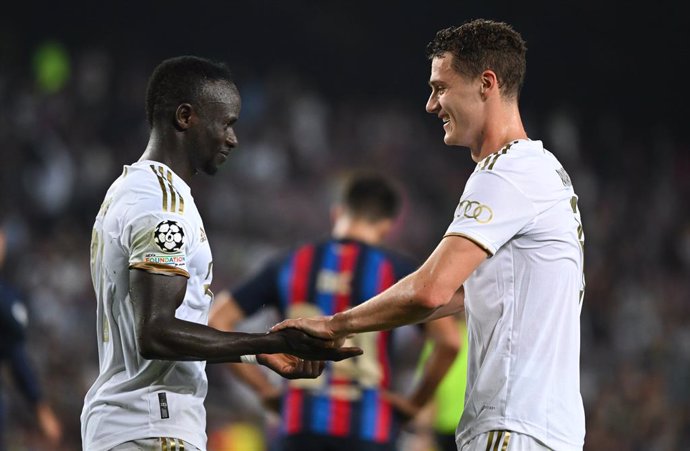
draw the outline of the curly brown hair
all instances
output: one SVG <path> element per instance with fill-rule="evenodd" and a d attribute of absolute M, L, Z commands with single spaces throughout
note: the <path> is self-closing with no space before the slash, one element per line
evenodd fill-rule
<path fill-rule="evenodd" d="M 500 89 L 504 97 L 518 99 L 523 84 L 526 70 L 526 46 L 522 36 L 508 24 L 485 19 L 476 19 L 455 27 L 451 27 L 438 31 L 435 37 L 427 46 L 427 55 L 429 59 L 443 56 L 446 52 L 453 55 L 453 67 L 458 73 L 471 78 L 477 77 L 485 70 L 493 70 L 496 74 Z"/>

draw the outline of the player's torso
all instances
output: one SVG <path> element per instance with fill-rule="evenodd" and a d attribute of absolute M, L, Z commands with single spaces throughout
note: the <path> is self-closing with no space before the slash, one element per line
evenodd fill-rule
<path fill-rule="evenodd" d="M 467 403 L 461 428 L 467 428 L 472 423 L 488 422 L 508 418 L 528 425 L 528 432 L 546 429 L 550 421 L 559 424 L 552 432 L 558 436 L 561 427 L 570 438 L 578 436 L 563 425 L 569 415 L 571 424 L 578 424 L 581 407 L 579 395 L 579 315 L 584 287 L 583 264 L 584 237 L 576 197 L 568 176 L 554 156 L 539 146 L 524 145 L 494 160 L 494 170 L 499 171 L 532 201 L 536 215 L 491 257 L 481 264 L 465 283 L 469 341 L 470 345 Z"/>
<path fill-rule="evenodd" d="M 91 255 L 92 276 L 99 303 L 112 309 L 125 309 L 124 300 L 128 295 L 129 273 L 132 261 L 128 248 L 134 246 L 133 242 L 142 241 L 149 242 L 148 250 L 138 258 L 145 264 L 168 265 L 172 267 L 183 266 L 188 274 L 186 295 L 176 312 L 178 318 L 199 323 L 206 323 L 212 297 L 210 289 L 213 265 L 211 251 L 200 216 L 193 199 L 186 188 L 175 186 L 173 176 L 158 176 L 170 171 L 161 164 L 126 166 L 122 176 L 114 183 L 108 192 L 97 217 L 92 234 Z M 133 231 L 130 225 L 137 217 L 161 210 L 163 214 L 175 213 L 180 218 L 163 216 L 147 229 Z M 178 246 L 186 246 L 194 250 L 182 249 Z M 120 326 L 125 326 L 124 321 L 119 321 Z"/>

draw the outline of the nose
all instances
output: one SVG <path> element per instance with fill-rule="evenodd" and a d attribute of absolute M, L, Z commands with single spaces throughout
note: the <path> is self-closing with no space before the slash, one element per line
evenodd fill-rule
<path fill-rule="evenodd" d="M 226 138 L 226 143 L 229 147 L 233 148 L 237 146 L 238 144 L 238 140 L 235 132 L 233 128 L 229 128 Z"/>
<path fill-rule="evenodd" d="M 439 103 L 436 95 L 432 92 L 429 97 L 426 104 L 425 108 L 428 113 L 432 113 L 433 114 L 438 112 L 439 108 Z"/>

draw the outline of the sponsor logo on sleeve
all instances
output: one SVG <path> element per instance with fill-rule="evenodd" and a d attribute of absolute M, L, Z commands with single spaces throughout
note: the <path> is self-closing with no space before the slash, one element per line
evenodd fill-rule
<path fill-rule="evenodd" d="M 182 225 L 173 220 L 166 220 L 159 223 L 154 230 L 154 242 L 164 253 L 175 253 L 181 250 L 185 242 L 185 234 Z"/>
<path fill-rule="evenodd" d="M 492 209 L 488 206 L 479 202 L 470 200 L 462 200 L 459 204 L 456 210 L 455 218 L 463 217 L 469 219 L 473 219 L 481 224 L 489 223 L 494 217 Z"/>
<path fill-rule="evenodd" d="M 171 266 L 176 267 L 185 267 L 186 263 L 186 259 L 185 256 L 180 254 L 176 255 L 164 255 L 152 253 L 148 253 L 144 255 L 143 261 L 146 263 L 151 263 L 162 264 Z"/>

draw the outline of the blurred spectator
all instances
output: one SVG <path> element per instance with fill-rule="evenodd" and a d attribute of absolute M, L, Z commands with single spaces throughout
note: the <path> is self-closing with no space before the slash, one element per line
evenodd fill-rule
<path fill-rule="evenodd" d="M 5 366 L 9 368 L 14 380 L 14 385 L 21 393 L 33 411 L 35 420 L 32 424 L 36 424 L 47 440 L 48 444 L 53 447 L 59 444 L 62 434 L 61 424 L 41 391 L 39 379 L 31 363 L 26 348 L 26 329 L 28 325 L 28 311 L 19 294 L 8 284 L 0 278 L 0 369 Z M 0 398 L 0 451 L 5 451 L 7 445 L 5 441 L 5 419 L 8 414 Z M 6 247 L 6 236 L 0 222 L 0 272 L 4 264 Z"/>

